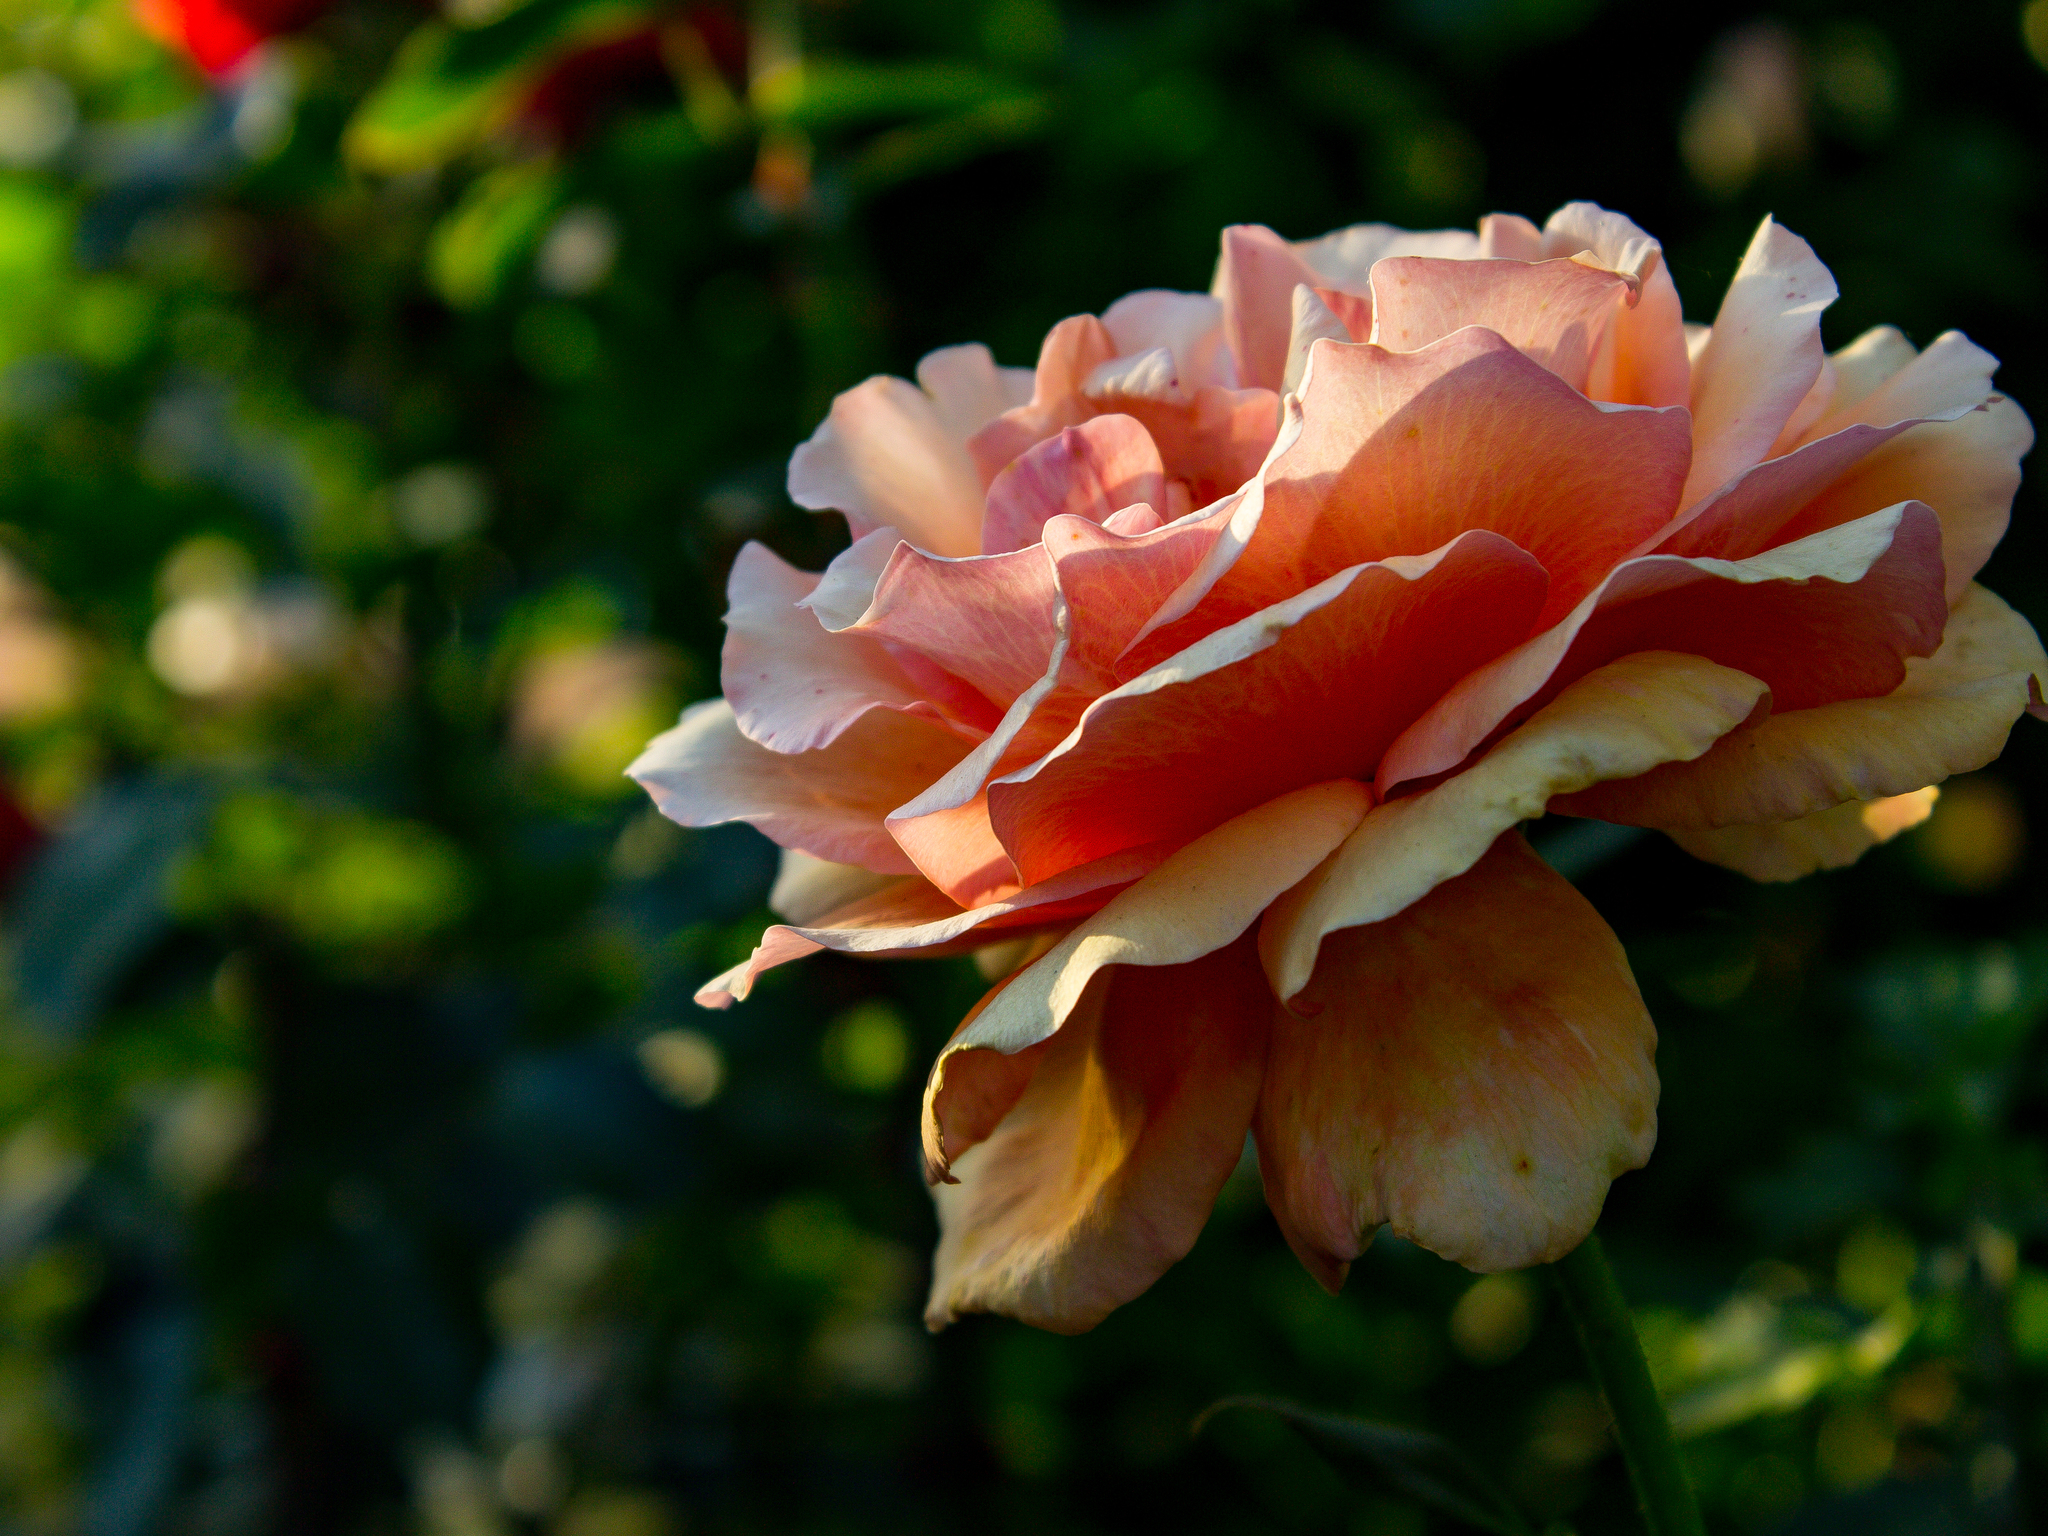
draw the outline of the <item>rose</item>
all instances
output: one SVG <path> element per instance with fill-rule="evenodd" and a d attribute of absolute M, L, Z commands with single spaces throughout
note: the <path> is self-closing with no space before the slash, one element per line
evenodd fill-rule
<path fill-rule="evenodd" d="M 1994 360 L 1953 332 L 1919 352 L 1887 328 L 1824 356 L 1817 325 L 1835 285 L 1804 242 L 1766 220 L 1710 328 L 1686 325 L 1659 247 L 1622 217 L 1578 203 L 1536 226 L 1495 215 L 1473 236 L 1363 226 L 1294 246 L 1257 227 L 1227 230 L 1213 297 L 1147 291 L 1053 329 L 1031 374 L 961 346 L 845 393 L 790 467 L 795 500 L 846 514 L 855 542 L 816 577 L 750 545 L 733 568 L 722 700 L 696 706 L 630 770 L 685 825 L 748 820 L 789 849 L 771 904 L 789 920 L 699 998 L 724 1005 L 769 967 L 810 952 L 1007 954 L 1013 967 L 945 1048 L 926 1089 L 925 1141 L 943 1226 L 928 1320 L 984 1309 L 1078 1330 L 1140 1292 L 1190 1246 L 1251 1130 L 1269 1203 L 1295 1252 L 1332 1288 L 1379 1223 L 1477 1270 L 1554 1260 L 1590 1231 L 1612 1178 L 1646 1160 L 1655 1132 L 1654 1033 L 1614 935 L 1514 829 L 1551 809 L 1662 829 L 1699 856 L 1772 880 L 1842 863 L 1927 812 L 1937 780 L 1991 760 L 2048 671 L 2029 625 L 1971 580 L 2002 533 L 2031 428 L 1989 385 Z"/>

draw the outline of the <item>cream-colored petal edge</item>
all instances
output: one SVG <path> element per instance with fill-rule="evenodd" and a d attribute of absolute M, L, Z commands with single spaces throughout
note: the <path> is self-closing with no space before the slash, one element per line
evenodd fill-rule
<path fill-rule="evenodd" d="M 1696 757 L 1752 715 L 1768 693 L 1759 680 L 1695 656 L 1648 651 L 1622 658 L 1579 679 L 1470 768 L 1430 790 L 1380 805 L 1314 873 L 1273 903 L 1258 937 L 1261 958 L 1277 998 L 1290 999 L 1309 982 L 1324 936 L 1333 930 L 1384 920 L 1477 863 L 1504 830 L 1542 813 L 1552 797 L 1608 779 L 1635 776 L 1661 763 Z"/>

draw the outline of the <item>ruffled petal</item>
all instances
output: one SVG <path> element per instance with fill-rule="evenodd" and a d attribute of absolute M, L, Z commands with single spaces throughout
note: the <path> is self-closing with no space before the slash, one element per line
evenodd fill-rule
<path fill-rule="evenodd" d="M 1033 389 L 1029 401 L 1006 411 L 970 438 L 966 448 L 984 488 L 1015 458 L 1045 438 L 1096 415 L 1096 408 L 1083 392 L 1085 381 L 1096 369 L 1117 356 L 1116 342 L 1098 318 L 1086 315 L 1063 319 L 1046 335 L 1034 373 Z"/>
<path fill-rule="evenodd" d="M 1334 1291 L 1379 1224 L 1468 1268 L 1493 1272 L 1557 1260 L 1586 1238 L 1613 1178 L 1648 1161 L 1656 1131 L 1655 1033 L 1618 942 L 1593 908 L 1510 832 L 1471 870 L 1389 920 L 1332 934 L 1312 979 L 1291 1010 L 1277 1014 L 1254 1129 L 1268 1202 L 1294 1250 L 1317 1278 Z"/>
<path fill-rule="evenodd" d="M 1687 404 L 1691 386 L 1691 365 L 1687 350 L 1680 299 L 1658 244 L 1629 220 L 1589 202 L 1567 204 L 1551 215 L 1542 234 L 1541 257 L 1557 258 L 1589 251 L 1602 267 L 1633 274 L 1641 282 L 1638 302 L 1617 312 L 1599 350 L 1595 354 L 1585 389 L 1596 400 L 1661 408 Z"/>
<path fill-rule="evenodd" d="M 1098 981 L 1085 1005 L 1031 1063 L 1004 1057 L 997 1070 L 1029 1070 L 1029 1081 L 989 1138 L 953 1163 L 953 1181 L 935 1188 L 941 1230 L 926 1321 L 935 1330 L 970 1312 L 993 1311 L 1057 1332 L 1079 1333 L 1142 1292 L 1192 1247 L 1224 1182 L 1237 1164 L 1258 1093 L 1271 1006 L 1246 947 L 1239 944 L 1179 966 L 1118 968 Z"/>
<path fill-rule="evenodd" d="M 1696 857 L 1766 882 L 1787 882 L 1818 871 L 1848 866 L 1870 849 L 1927 819 L 1940 792 L 1934 785 L 1920 790 L 1867 802 L 1849 802 L 1794 821 L 1717 828 L 1681 827 L 1666 829 L 1674 842 Z"/>
<path fill-rule="evenodd" d="M 1002 471 L 989 488 L 982 538 L 983 550 L 992 555 L 1038 544 L 1047 521 L 1056 516 L 1074 515 L 1100 525 L 1116 512 L 1137 503 L 1165 506 L 1165 478 L 1159 450 L 1144 427 L 1127 414 L 1101 415 L 1033 446 Z"/>
<path fill-rule="evenodd" d="M 1160 659 L 1219 626 L 1280 601 L 1351 565 L 1436 549 L 1469 529 L 1491 529 L 1535 556 L 1551 577 L 1549 611 L 1559 616 L 1673 514 L 1691 442 L 1684 412 L 1605 408 L 1588 400 L 1498 335 L 1472 327 L 1410 354 L 1377 347 L 1316 342 L 1299 398 L 1262 474 L 1263 498 L 1254 526 L 1235 536 L 1240 550 L 1186 615 L 1146 639 L 1147 659 Z"/>
<path fill-rule="evenodd" d="M 2005 533 L 2023 458 L 2035 441 L 2031 424 L 2019 406 L 1990 389 L 1996 359 L 1951 331 L 1848 401 L 1838 387 L 1835 409 L 1812 430 L 1815 435 L 1852 422 L 1926 422 L 1902 434 L 1892 434 L 1814 497 L 1784 532 L 1791 538 L 1906 499 L 1925 501 L 1939 514 L 1949 600 L 1958 601 Z M 1882 338 L 1868 350 L 1883 363 L 1872 363 L 1865 376 L 1896 360 L 1907 344 Z"/>
<path fill-rule="evenodd" d="M 1998 756 L 2015 721 L 2048 690 L 2048 659 L 2028 622 L 1985 588 L 1972 587 L 1950 617 L 1940 650 L 1928 658 L 1907 661 L 1904 681 L 1889 694 L 1778 713 L 1736 732 L 1696 761 L 1662 767 L 1626 782 L 1607 783 L 1557 802 L 1554 809 L 1623 823 L 1669 828 L 1716 827 L 1797 820 L 1848 801 L 1872 801 L 1899 795 L 1982 766 Z"/>
<path fill-rule="evenodd" d="M 1545 577 L 1532 558 L 1495 534 L 1475 531 L 1428 556 L 1357 567 L 1212 635 L 1090 704 L 1068 739 L 1039 761 L 989 784 L 990 821 L 1027 884 L 1133 844 L 1180 840 L 1308 782 L 1369 775 L 1387 745 L 1455 679 L 1520 641 L 1544 601 Z"/>
<path fill-rule="evenodd" d="M 1319 275 L 1282 237 L 1264 226 L 1242 225 L 1225 228 L 1212 292 L 1223 303 L 1226 341 L 1235 358 L 1240 382 L 1245 386 L 1277 390 L 1282 388 L 1290 329 L 1293 290 L 1299 285 L 1316 285 Z"/>
<path fill-rule="evenodd" d="M 782 846 L 799 848 L 824 859 L 891 873 L 911 873 L 913 866 L 883 824 L 889 810 L 947 771 L 967 746 L 958 736 L 917 718 L 888 711 L 869 711 L 822 749 L 792 754 L 774 752 L 751 741 L 739 731 L 730 706 L 722 698 L 690 706 L 677 726 L 655 738 L 625 772 L 649 791 L 663 815 L 685 826 L 699 827 L 732 821 L 749 822 Z"/>
<path fill-rule="evenodd" d="M 837 396 L 825 423 L 791 456 L 787 492 L 796 504 L 813 510 L 836 509 L 845 514 L 856 539 L 882 525 L 897 529 L 904 538 L 936 554 L 963 556 L 979 552 L 983 486 L 967 449 L 949 429 L 932 397 L 906 381 L 879 375 Z"/>
<path fill-rule="evenodd" d="M 967 684 L 992 706 L 994 718 L 1044 675 L 1058 638 L 1053 563 L 1036 544 L 1001 554 L 952 559 L 931 556 L 906 543 L 898 546 L 876 587 L 870 607 L 843 635 L 886 643 L 900 664 L 919 657 L 927 664 L 922 676 L 940 672 Z"/>
<path fill-rule="evenodd" d="M 941 1177 L 966 1147 L 948 1134 L 946 1103 L 953 1064 L 964 1052 L 993 1051 L 1012 1056 L 1054 1036 L 1076 1012 L 1096 975 L 1108 967 L 1175 967 L 1226 947 L 1248 931 L 1269 902 L 1305 876 L 1358 825 L 1370 803 L 1370 792 L 1356 781 L 1340 780 L 1299 790 L 1230 820 L 1175 852 L 995 991 L 942 1052 L 927 1087 L 927 1161 L 934 1176 Z"/>
<path fill-rule="evenodd" d="M 717 1008 L 745 998 L 761 973 L 824 949 L 868 956 L 949 954 L 988 943 L 994 937 L 1066 926 L 1100 908 L 1118 891 L 1159 865 L 1168 850 L 1154 847 L 1129 850 L 1030 889 L 1016 890 L 973 908 L 963 908 L 923 878 L 872 877 L 866 886 L 841 878 L 840 886 L 851 893 L 837 905 L 767 928 L 750 957 L 702 986 L 695 996 L 699 1004 Z"/>
<path fill-rule="evenodd" d="M 728 585 L 727 635 L 722 652 L 721 686 L 743 734 L 763 746 L 786 754 L 826 747 L 870 709 L 885 708 L 939 719 L 940 714 L 891 656 L 872 638 L 830 632 L 798 604 L 811 595 L 821 579 L 791 567 L 760 544 L 748 543 L 736 559 Z"/>
<path fill-rule="evenodd" d="M 1946 623 L 1937 520 L 1924 504 L 1906 503 L 1740 561 L 1652 556 L 1623 563 L 1566 620 L 1459 682 L 1388 750 L 1376 780 L 1383 794 L 1452 769 L 1506 724 L 1524 717 L 1573 679 L 1629 651 L 1666 650 L 1697 654 L 1764 679 L 1783 709 L 1889 693 L 1905 675 L 1906 658 L 1933 653 Z"/>
<path fill-rule="evenodd" d="M 1168 357 L 1173 389 L 1184 398 L 1203 386 L 1214 385 L 1235 388 L 1239 384 L 1234 363 L 1225 345 L 1222 304 L 1210 295 L 1164 290 L 1140 290 L 1115 301 L 1101 318 L 1121 357 L 1135 357 L 1162 350 Z"/>
<path fill-rule="evenodd" d="M 916 368 L 917 383 L 931 399 L 945 431 L 962 444 L 1005 411 L 1029 402 L 1034 384 L 1033 370 L 998 366 L 986 345 L 971 343 L 938 349 L 922 358 Z"/>
<path fill-rule="evenodd" d="M 1112 672 L 1131 637 L 1151 617 L 1153 604 L 1176 591 L 1216 541 L 1231 512 L 1228 503 L 1207 516 L 1191 517 L 1144 534 L 1125 535 L 1078 518 L 1061 517 L 1048 524 L 1042 549 L 1052 558 L 1062 590 L 1067 620 L 1042 677 L 1014 700 L 989 736 L 925 791 L 893 812 L 889 824 L 900 845 L 926 875 L 961 902 L 971 905 L 996 885 L 1016 882 L 1016 872 L 989 825 L 984 787 L 990 778 L 1035 760 L 1070 733 L 1088 703 L 1118 680 Z"/>
<path fill-rule="evenodd" d="M 793 925 L 814 921 L 837 908 L 870 895 L 893 883 L 897 877 L 878 873 L 856 865 L 835 863 L 795 849 L 783 848 L 780 854 L 777 875 L 768 897 L 769 910 Z"/>
<path fill-rule="evenodd" d="M 1471 324 L 1494 332 L 1583 394 L 1593 361 L 1617 312 L 1635 300 L 1641 284 L 1632 274 L 1617 273 L 1576 258 L 1539 262 L 1386 257 L 1372 272 L 1373 318 L 1372 342 L 1400 352 L 1416 351 Z"/>
<path fill-rule="evenodd" d="M 1273 904 L 1262 925 L 1258 947 L 1277 998 L 1290 999 L 1307 984 L 1328 934 L 1387 919 L 1475 865 L 1503 831 L 1541 814 L 1553 798 L 1613 778 L 1634 778 L 1659 764 L 1696 758 L 1754 714 L 1767 696 L 1759 680 L 1694 656 L 1663 653 L 1628 656 L 1579 680 L 1472 766 L 1432 789 L 1376 806 L 1330 858 Z"/>
<path fill-rule="evenodd" d="M 1727 292 L 1708 339 L 1692 371 L 1691 406 L 1694 419 L 1694 453 L 1682 503 L 1689 506 L 1764 458 L 1820 375 L 1826 357 L 1819 335 L 1819 315 L 1838 295 L 1833 278 L 1805 242 L 1767 217 L 1759 228 Z"/>

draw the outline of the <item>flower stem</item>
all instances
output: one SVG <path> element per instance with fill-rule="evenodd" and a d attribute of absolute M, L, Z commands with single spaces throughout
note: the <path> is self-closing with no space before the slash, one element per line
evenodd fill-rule
<path fill-rule="evenodd" d="M 1596 1232 L 1551 1269 L 1576 1328 L 1589 1366 L 1613 1413 L 1616 1434 L 1650 1536 L 1705 1536 L 1699 1507 L 1678 1455 L 1669 1422 L 1655 1388 L 1621 1292 Z"/>

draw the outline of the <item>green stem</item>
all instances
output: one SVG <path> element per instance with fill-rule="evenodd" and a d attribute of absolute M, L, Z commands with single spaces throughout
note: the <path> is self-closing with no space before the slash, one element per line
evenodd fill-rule
<path fill-rule="evenodd" d="M 1677 1452 L 1670 1425 L 1653 1383 L 1623 1297 L 1596 1233 L 1552 1268 L 1593 1375 L 1613 1414 L 1616 1434 L 1650 1536 L 1706 1536 L 1700 1509 Z"/>

